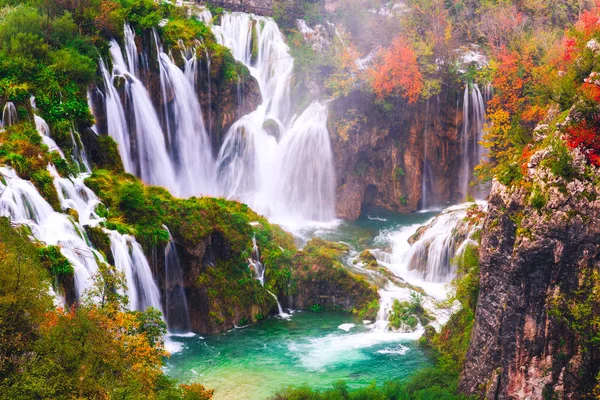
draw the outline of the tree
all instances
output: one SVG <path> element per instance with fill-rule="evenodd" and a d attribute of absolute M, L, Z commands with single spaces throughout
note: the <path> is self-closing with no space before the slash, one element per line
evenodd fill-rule
<path fill-rule="evenodd" d="M 403 96 L 411 103 L 417 100 L 423 86 L 423 79 L 420 71 L 415 53 L 409 44 L 399 35 L 393 42 L 390 48 L 381 51 L 369 72 L 372 87 L 377 96 L 381 98 L 392 94 Z"/>

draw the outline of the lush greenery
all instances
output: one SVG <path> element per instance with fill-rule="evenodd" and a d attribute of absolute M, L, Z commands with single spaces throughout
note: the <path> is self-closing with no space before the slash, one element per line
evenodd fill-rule
<path fill-rule="evenodd" d="M 416 328 L 419 323 L 424 326 L 428 324 L 432 318 L 422 306 L 422 295 L 415 292 L 411 292 L 410 299 L 409 301 L 400 301 L 395 298 L 389 318 L 389 323 L 390 327 L 396 330 L 411 330 Z"/>
<path fill-rule="evenodd" d="M 329 242 L 319 238 L 313 238 L 295 256 L 293 260 L 295 266 L 293 270 L 292 293 L 302 286 L 308 291 L 315 287 L 321 287 L 325 286 L 330 288 L 320 295 L 328 295 L 334 302 L 336 296 L 350 298 L 354 304 L 354 308 L 345 310 L 355 313 L 364 319 L 374 319 L 379 308 L 377 289 L 363 278 L 349 271 L 341 262 L 341 256 L 348 252 L 349 248 L 346 244 Z M 313 311 L 319 311 L 328 307 L 337 308 L 335 304 L 327 304 L 323 303 L 313 306 Z M 324 303 L 328 301 L 323 299 Z"/>
<path fill-rule="evenodd" d="M 460 303 L 461 309 L 452 315 L 449 321 L 438 334 L 429 325 L 419 343 L 430 350 L 436 366 L 419 371 L 405 381 L 391 381 L 379 386 L 375 382 L 367 388 L 351 390 L 341 380 L 330 389 L 321 391 L 308 386 L 284 389 L 271 399 L 277 400 L 374 399 L 388 400 L 413 399 L 465 399 L 465 396 L 458 394 L 458 378 L 464 362 L 469 345 L 479 290 L 479 258 L 478 251 L 481 234 L 477 230 L 471 234 L 469 245 L 452 260 L 458 271 L 458 276 L 452 283 L 452 294 L 445 303 L 438 306 L 451 308 L 455 300 Z M 390 324 L 397 328 L 404 324 L 409 326 L 416 325 L 420 319 L 421 325 L 426 325 L 429 317 L 421 305 L 422 297 L 414 292 L 410 301 L 402 302 L 396 300 L 390 318 Z M 483 212 L 474 202 L 464 222 L 470 224 L 478 224 L 482 222 Z"/>
<path fill-rule="evenodd" d="M 362 389 L 350 390 L 344 382 L 338 382 L 330 389 L 322 391 L 314 390 L 307 386 L 296 388 L 290 388 L 282 391 L 270 399 L 275 400 L 373 400 L 397 400 L 424 399 L 455 400 L 466 399 L 466 396 L 455 395 L 457 387 L 457 376 L 448 372 L 434 368 L 430 368 L 418 372 L 405 382 L 392 381 L 378 387 L 374 384 Z"/>
<path fill-rule="evenodd" d="M 39 248 L 27 239 L 27 232 L 20 228 L 13 228 L 7 218 L 0 218 L 0 334 L 2 338 L 0 345 L 0 398 L 11 399 L 49 398 L 66 399 L 77 395 L 81 398 L 96 398 L 209 399 L 213 393 L 198 385 L 178 386 L 161 372 L 162 358 L 165 354 L 162 341 L 166 328 L 158 311 L 150 309 L 143 313 L 126 311 L 127 298 L 118 294 L 124 292 L 124 277 L 112 267 L 105 264 L 94 278 L 96 283 L 86 299 L 78 307 L 68 310 L 54 307 L 48 291 L 50 284 L 47 262 L 56 268 L 70 269 L 55 248 Z"/>

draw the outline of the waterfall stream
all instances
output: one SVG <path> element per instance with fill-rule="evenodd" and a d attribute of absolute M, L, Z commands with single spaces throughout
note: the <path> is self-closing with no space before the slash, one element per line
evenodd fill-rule
<path fill-rule="evenodd" d="M 47 245 L 59 246 L 61 252 L 71 263 L 74 269 L 75 294 L 79 300 L 91 285 L 91 277 L 98 272 L 98 264 L 106 261 L 101 253 L 94 248 L 85 231 L 85 226 L 95 227 L 104 220 L 94 212 L 100 201 L 93 191 L 84 185 L 85 174 L 69 178 L 60 177 L 53 165 L 49 165 L 48 170 L 53 179 L 61 207 L 66 213 L 57 212 L 51 206 L 40 194 L 37 189 L 31 182 L 21 179 L 12 168 L 0 167 L 0 216 L 9 217 L 14 224 L 29 226 L 33 237 Z M 104 229 L 110 238 L 112 254 L 115 266 L 126 274 L 129 302 L 130 309 L 143 310 L 151 306 L 161 310 L 160 296 L 149 266 L 140 245 L 132 236 L 123 235 L 116 231 Z M 41 117 L 35 115 L 35 123 L 41 137 L 50 148 L 53 142 L 48 125 Z M 69 209 L 74 210 L 73 216 L 66 214 Z"/>
<path fill-rule="evenodd" d="M 229 130 L 217 158 L 218 175 L 223 184 L 223 191 L 228 197 L 240 200 L 273 219 L 290 224 L 306 221 L 329 221 L 335 219 L 335 180 L 332 155 L 327 127 L 327 106 L 318 102 L 313 103 L 297 117 L 293 112 L 294 105 L 290 97 L 290 81 L 293 70 L 293 60 L 278 26 L 272 19 L 241 13 L 229 13 L 222 17 L 220 26 L 213 26 L 216 38 L 222 44 L 230 48 L 235 58 L 245 64 L 258 82 L 263 100 L 259 107 L 236 122 Z"/>
<path fill-rule="evenodd" d="M 169 232 L 169 241 L 164 250 L 165 266 L 164 288 L 165 292 L 165 318 L 170 332 L 188 332 L 190 329 L 190 323 L 187 298 L 185 293 L 183 275 L 181 263 L 176 245 Z M 164 228 L 168 231 L 168 227 Z"/>
<path fill-rule="evenodd" d="M 220 24 L 212 27 L 218 42 L 230 48 L 235 58 L 246 65 L 258 83 L 262 97 L 261 105 L 234 123 L 225 136 L 215 161 L 212 154 L 209 134 L 212 127 L 212 106 L 208 106 L 207 127 L 195 90 L 198 70 L 196 52 L 204 50 L 207 56 L 208 96 L 211 101 L 210 58 L 206 49 L 189 48 L 182 51 L 185 62 L 182 71 L 162 49 L 156 31 L 153 36 L 156 48 L 162 98 L 160 107 L 154 104 L 142 77 L 147 75 L 135 42 L 135 33 L 126 24 L 124 50 L 114 39 L 110 44 L 112 72 L 101 59 L 100 68 L 104 81 L 104 92 L 101 97 L 105 103 L 107 132 L 117 141 L 126 171 L 136 174 L 148 183 L 166 187 L 177 196 L 218 195 L 244 202 L 259 212 L 277 221 L 293 225 L 316 221 L 332 221 L 335 217 L 335 176 L 327 123 L 328 110 L 324 103 L 314 102 L 297 116 L 290 94 L 290 81 L 293 70 L 293 62 L 283 36 L 272 19 L 241 13 L 225 13 Z M 238 104 L 242 102 L 238 79 Z"/>
<path fill-rule="evenodd" d="M 485 120 L 486 105 L 491 96 L 491 85 L 486 85 L 483 95 L 477 84 L 466 84 L 463 98 L 463 117 L 461 133 L 461 143 L 462 149 L 460 174 L 459 179 L 459 191 L 463 199 L 469 194 L 479 199 L 484 198 L 485 188 L 470 188 L 470 184 L 473 179 L 474 168 L 482 161 L 486 154 L 486 150 L 481 143 L 483 139 Z"/>

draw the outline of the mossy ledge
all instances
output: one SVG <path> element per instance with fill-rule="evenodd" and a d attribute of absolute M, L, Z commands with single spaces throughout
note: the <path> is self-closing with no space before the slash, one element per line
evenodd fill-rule
<path fill-rule="evenodd" d="M 191 330 L 204 334 L 213 334 L 259 320 L 278 311 L 275 301 L 268 291 L 277 293 L 284 306 L 308 310 L 316 304 L 326 308 L 355 312 L 364 317 L 373 318 L 378 308 L 377 290 L 365 280 L 350 273 L 341 263 L 340 257 L 348 248 L 344 245 L 313 238 L 300 252 L 295 246 L 292 236 L 253 211 L 247 205 L 218 198 L 207 197 L 179 199 L 172 196 L 163 188 L 145 185 L 133 175 L 105 170 L 96 170 L 86 181 L 87 185 L 98 194 L 106 207 L 99 211 L 106 217 L 106 227 L 136 236 L 145 249 L 149 259 L 156 259 L 154 269 L 158 282 L 164 281 L 161 257 L 149 257 L 153 254 L 160 254 L 169 239 L 168 228 L 177 247 L 182 266 L 185 291 L 189 307 Z M 255 277 L 247 262 L 252 255 L 253 237 L 260 249 L 261 261 L 266 267 L 264 288 Z"/>

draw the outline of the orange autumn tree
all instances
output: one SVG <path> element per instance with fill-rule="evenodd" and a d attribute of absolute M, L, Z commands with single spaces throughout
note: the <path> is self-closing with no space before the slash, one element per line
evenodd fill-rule
<path fill-rule="evenodd" d="M 539 73 L 533 59 L 533 51 L 526 46 L 518 51 L 502 47 L 495 57 L 490 66 L 494 96 L 488 103 L 487 120 L 483 144 L 489 151 L 489 160 L 478 168 L 478 172 L 481 177 L 488 178 L 498 174 L 501 182 L 506 174 L 508 182 L 519 170 L 517 160 L 525 147 L 531 139 L 531 133 L 536 123 L 544 116 L 544 109 L 536 104 L 535 97 L 531 95 L 537 83 Z"/>
<path fill-rule="evenodd" d="M 416 54 L 408 42 L 400 36 L 394 40 L 389 48 L 381 51 L 378 56 L 369 72 L 372 88 L 379 98 L 391 95 L 399 95 L 407 99 L 409 103 L 416 102 L 423 87 L 423 78 L 419 69 Z"/>

